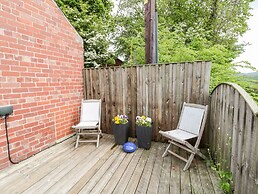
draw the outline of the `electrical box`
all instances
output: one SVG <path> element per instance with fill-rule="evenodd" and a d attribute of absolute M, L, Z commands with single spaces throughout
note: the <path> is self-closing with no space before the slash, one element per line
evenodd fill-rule
<path fill-rule="evenodd" d="M 11 115 L 13 112 L 13 106 L 7 105 L 9 106 L 0 106 L 0 115 L 1 117 Z"/>

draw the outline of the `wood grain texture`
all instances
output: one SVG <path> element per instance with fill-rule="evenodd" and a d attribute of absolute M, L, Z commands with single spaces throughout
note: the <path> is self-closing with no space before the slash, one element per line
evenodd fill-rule
<path fill-rule="evenodd" d="M 33 157 L 17 165 L 12 166 L 0 172 L 0 189 L 1 193 L 91 193 L 101 193 L 105 194 L 116 193 L 187 193 L 211 193 L 208 191 L 218 191 L 214 193 L 222 193 L 218 186 L 218 176 L 216 173 L 211 176 L 210 169 L 207 168 L 203 160 L 199 160 L 199 157 L 195 158 L 193 164 L 190 169 L 185 172 L 181 171 L 185 163 L 170 155 L 163 158 L 161 156 L 164 151 L 166 144 L 153 141 L 150 150 L 137 149 L 136 152 L 128 154 L 123 152 L 120 145 L 113 147 L 114 143 L 112 135 L 105 134 L 100 143 L 100 147 L 96 149 L 95 144 L 81 144 L 76 150 L 74 147 L 75 137 L 68 140 L 40 153 Z"/>
<path fill-rule="evenodd" d="M 116 67 L 92 69 L 83 69 L 84 85 L 85 90 L 84 93 L 86 99 L 97 98 L 102 98 L 102 131 L 105 133 L 112 133 L 110 122 L 115 115 L 120 114 L 127 114 L 130 121 L 130 136 L 135 137 L 135 116 L 142 115 L 150 116 L 153 120 L 153 140 L 158 141 L 165 141 L 165 139 L 158 133 L 161 129 L 165 131 L 170 130 L 176 127 L 183 102 L 198 103 L 205 105 L 208 104 L 209 94 L 209 79 L 206 75 L 210 75 L 211 63 L 198 61 L 196 62 L 191 62 L 167 64 L 149 65 L 122 67 Z"/>
<path fill-rule="evenodd" d="M 220 164 L 221 169 L 225 171 L 231 171 L 233 176 L 233 181 L 234 191 L 236 194 L 245 193 L 257 193 L 258 189 L 258 163 L 257 150 L 258 144 L 257 139 L 258 129 L 257 125 L 258 119 L 258 106 L 246 92 L 238 85 L 230 83 L 224 83 L 217 86 L 212 93 L 210 99 L 210 127 L 209 142 L 211 146 L 211 153 L 216 162 Z"/>

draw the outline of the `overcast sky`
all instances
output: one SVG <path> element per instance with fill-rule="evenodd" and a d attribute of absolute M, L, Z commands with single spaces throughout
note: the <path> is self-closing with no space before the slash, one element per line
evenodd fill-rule
<path fill-rule="evenodd" d="M 258 71 L 258 22 L 258 0 L 255 0 L 255 1 L 251 3 L 251 5 L 253 8 L 253 10 L 251 12 L 253 16 L 249 19 L 248 24 L 250 30 L 245 33 L 244 36 L 239 39 L 239 42 L 248 42 L 251 44 L 245 47 L 245 51 L 244 53 L 240 55 L 240 57 L 236 59 L 236 61 L 240 61 L 242 60 L 249 61 Z M 250 72 L 250 70 L 241 70 L 244 72 Z"/>

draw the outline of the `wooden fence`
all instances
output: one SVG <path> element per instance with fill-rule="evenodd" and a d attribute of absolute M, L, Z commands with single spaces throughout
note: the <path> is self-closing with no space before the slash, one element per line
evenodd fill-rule
<path fill-rule="evenodd" d="M 207 104 L 209 97 L 209 87 L 211 62 L 194 62 L 190 63 L 186 62 L 184 63 L 164 64 L 123 67 L 97 68 L 99 69 L 88 68 L 83 70 L 84 80 L 84 95 L 85 99 L 102 99 L 102 130 L 106 133 L 112 133 L 111 125 L 111 121 L 114 116 L 118 114 L 124 114 L 128 115 L 130 122 L 130 136 L 135 137 L 135 117 L 138 115 L 144 115 L 149 116 L 154 120 L 153 135 L 153 140 L 159 141 L 163 140 L 157 131 L 161 130 L 170 130 L 176 127 L 182 104 L 184 101 L 194 103 Z"/>
<path fill-rule="evenodd" d="M 209 141 L 212 155 L 217 163 L 220 163 L 221 167 L 224 171 L 231 171 L 233 176 L 235 194 L 246 193 L 258 193 L 258 109 L 257 105 L 245 91 L 239 85 L 228 83 L 218 85 L 211 94 L 210 105 L 210 114 Z"/>

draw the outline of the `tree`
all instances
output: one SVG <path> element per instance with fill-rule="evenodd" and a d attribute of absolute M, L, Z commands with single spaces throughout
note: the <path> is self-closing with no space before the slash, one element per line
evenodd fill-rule
<path fill-rule="evenodd" d="M 115 53 L 122 58 L 129 64 L 130 62 L 130 56 L 132 56 L 132 62 L 130 63 L 137 64 L 144 63 L 144 51 L 145 46 L 144 37 L 144 18 L 143 14 L 144 10 L 144 6 L 143 1 L 135 0 L 125 1 L 127 0 L 120 0 L 117 13 L 115 14 L 114 19 L 116 25 L 115 30 L 112 35 L 113 39 L 113 44 L 115 49 Z M 139 56 L 134 54 L 139 53 Z M 142 62 L 141 57 L 143 57 L 143 61 Z"/>
<path fill-rule="evenodd" d="M 239 1 L 231 0 L 204 0 L 196 0 L 192 1 L 186 0 L 159 0 L 158 8 L 159 14 L 163 14 L 162 15 L 159 20 L 173 31 L 173 28 L 179 24 L 183 25 L 185 30 L 192 28 L 196 30 L 200 29 L 204 29 L 206 31 L 205 38 L 215 45 L 216 44 L 223 45 L 229 49 L 234 50 L 239 50 L 239 45 L 236 44 L 239 36 L 243 35 L 248 29 L 247 20 L 250 16 L 250 3 L 254 0 L 237 0 Z"/>
<path fill-rule="evenodd" d="M 84 43 L 84 59 L 85 67 L 100 66 L 109 62 L 112 57 L 111 53 L 108 52 L 109 42 L 108 38 L 110 33 L 114 28 L 113 21 L 111 15 L 113 4 L 110 0 L 55 0 L 68 19 L 78 32 L 83 39 Z"/>
<path fill-rule="evenodd" d="M 227 1 L 221 0 L 195 0 L 191 1 L 187 0 L 157 0 L 158 17 L 158 41 L 159 63 L 201 60 L 207 60 L 212 61 L 211 84 L 211 88 L 224 81 L 237 81 L 237 73 L 232 62 L 242 51 L 243 45 L 237 45 L 237 38 L 247 30 L 247 20 L 250 15 L 250 9 L 249 5 L 251 1 L 243 0 L 235 1 L 231 0 Z M 120 30 L 115 32 L 120 35 L 114 40 L 117 54 L 123 56 L 129 61 L 131 55 L 135 64 L 144 63 L 144 40 L 144 21 L 143 0 L 134 0 L 128 1 L 124 0 L 120 0 L 120 5 L 116 20 Z"/>

